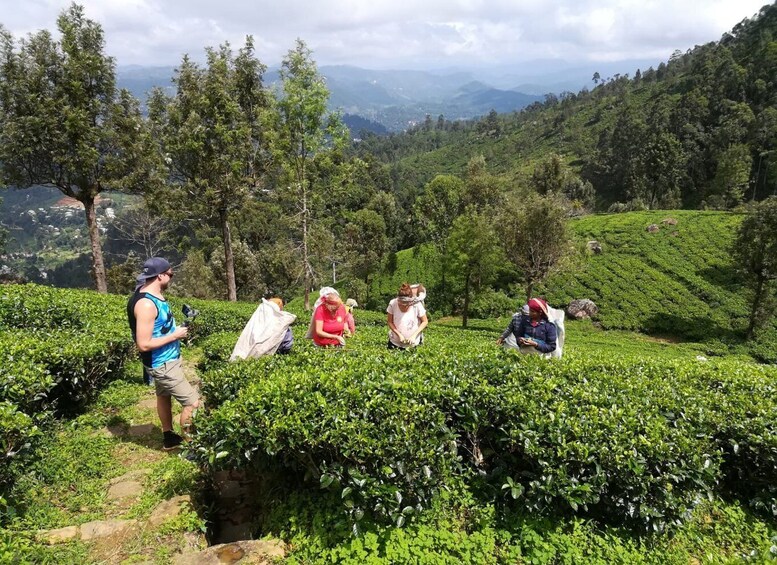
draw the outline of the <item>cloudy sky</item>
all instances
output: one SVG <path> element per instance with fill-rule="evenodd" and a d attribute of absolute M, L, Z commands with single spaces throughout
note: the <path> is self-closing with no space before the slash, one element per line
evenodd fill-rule
<path fill-rule="evenodd" d="M 270 65 L 277 65 L 299 36 L 313 49 L 318 64 L 351 64 L 374 69 L 397 68 L 484 67 L 548 58 L 579 62 L 614 61 L 633 59 L 666 60 L 675 49 L 685 50 L 697 44 L 715 40 L 744 18 L 754 15 L 766 0 L 306 0 L 81 0 L 89 17 L 101 23 L 106 33 L 107 50 L 120 64 L 175 65 L 186 52 L 200 60 L 203 47 L 229 41 L 234 45 L 241 44 L 246 34 L 254 35 L 260 60 Z M 0 0 L 0 22 L 17 37 L 42 28 L 54 29 L 56 16 L 70 2 L 58 0 Z"/>

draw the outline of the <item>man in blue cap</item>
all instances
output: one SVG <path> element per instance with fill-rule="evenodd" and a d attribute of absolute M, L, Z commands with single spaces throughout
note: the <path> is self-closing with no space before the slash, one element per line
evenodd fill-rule
<path fill-rule="evenodd" d="M 199 396 L 184 376 L 180 356 L 180 340 L 189 333 L 186 326 L 177 327 L 169 305 L 163 294 L 170 284 L 173 276 L 172 266 L 165 258 L 153 257 L 144 262 L 142 273 L 138 277 L 135 292 L 128 302 L 127 311 L 130 328 L 146 372 L 153 377 L 157 396 L 157 409 L 163 432 L 163 449 L 168 450 L 179 446 L 184 439 L 173 431 L 171 397 L 175 397 L 183 407 L 180 418 L 181 430 L 185 430 L 190 423 L 193 412 L 200 404 Z"/>

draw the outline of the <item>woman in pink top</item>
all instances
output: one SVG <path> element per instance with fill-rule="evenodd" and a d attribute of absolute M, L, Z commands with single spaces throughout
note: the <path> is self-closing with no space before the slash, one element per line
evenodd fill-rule
<path fill-rule="evenodd" d="M 316 345 L 321 346 L 334 346 L 339 347 L 345 345 L 345 340 L 343 333 L 346 323 L 347 312 L 340 298 L 337 294 L 331 293 L 324 297 L 321 304 L 317 308 L 314 313 L 313 318 L 314 325 L 313 330 L 313 340 Z"/>

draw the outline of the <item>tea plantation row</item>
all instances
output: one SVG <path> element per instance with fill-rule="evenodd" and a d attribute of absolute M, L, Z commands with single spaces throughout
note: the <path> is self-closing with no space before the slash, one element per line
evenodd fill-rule
<path fill-rule="evenodd" d="M 33 455 L 35 442 L 52 418 L 68 417 L 80 411 L 108 381 L 116 376 L 133 353 L 134 348 L 126 321 L 126 297 L 102 295 L 89 291 L 66 290 L 34 285 L 2 285 L 0 289 L 0 499 L 4 489 L 23 468 L 25 458 Z M 194 327 L 193 340 L 206 336 L 208 332 L 234 329 L 243 325 L 254 308 L 249 304 L 221 304 L 212 308 L 197 300 L 191 303 L 203 312 L 202 322 Z M 180 300 L 172 303 L 180 310 Z"/>
<path fill-rule="evenodd" d="M 573 222 L 574 231 L 582 241 L 598 240 L 602 247 L 602 254 L 589 255 L 579 270 L 558 277 L 547 283 L 547 294 L 555 302 L 564 303 L 573 298 L 590 297 L 600 306 L 599 320 L 608 329 L 627 329 L 669 334 L 696 340 L 728 338 L 732 332 L 745 327 L 749 310 L 742 279 L 731 260 L 731 249 L 742 215 L 721 212 L 672 211 L 668 212 L 646 212 L 585 217 Z M 653 223 L 661 227 L 657 233 L 649 233 L 646 228 Z"/>
<path fill-rule="evenodd" d="M 462 478 L 483 483 L 482 495 L 489 500 L 505 498 L 512 507 L 559 515 L 579 515 L 656 530 L 681 522 L 701 500 L 722 495 L 737 497 L 767 515 L 777 514 L 777 370 L 739 361 L 702 361 L 689 354 L 685 360 L 648 360 L 638 353 L 628 354 L 628 338 L 622 337 L 623 355 L 573 349 L 560 363 L 518 356 L 494 346 L 495 332 L 465 331 L 437 326 L 429 329 L 425 346 L 410 352 L 386 351 L 384 327 L 362 327 L 344 350 L 320 350 L 299 342 L 295 354 L 225 364 L 237 334 L 213 335 L 203 343 L 203 388 L 210 412 L 199 418 L 195 451 L 202 464 L 218 468 L 243 468 L 264 476 L 282 476 L 297 488 L 322 488 L 336 495 L 355 527 L 366 517 L 399 525 L 428 506 L 437 493 Z"/>

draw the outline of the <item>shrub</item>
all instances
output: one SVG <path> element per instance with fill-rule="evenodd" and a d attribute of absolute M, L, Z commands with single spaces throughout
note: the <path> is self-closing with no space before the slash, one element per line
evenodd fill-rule
<path fill-rule="evenodd" d="M 257 304 L 251 303 L 208 301 L 196 299 L 184 299 L 172 297 L 169 300 L 177 321 L 182 321 L 181 308 L 184 303 L 188 304 L 199 311 L 199 316 L 190 325 L 190 338 L 195 341 L 205 338 L 214 333 L 227 332 L 241 332 L 257 307 Z"/>
<path fill-rule="evenodd" d="M 38 434 L 38 426 L 45 427 L 53 416 L 71 416 L 82 408 L 99 393 L 100 388 L 119 372 L 133 351 L 133 345 L 126 324 L 126 315 L 123 310 L 126 299 L 115 296 L 104 296 L 88 291 L 61 290 L 33 285 L 3 285 L 0 289 L 0 427 L 4 455 L 0 459 L 0 486 L 13 480 L 12 460 L 20 449 L 29 447 L 29 440 Z"/>
<path fill-rule="evenodd" d="M 381 328 L 365 328 L 358 351 L 303 349 L 290 356 L 219 365 L 204 375 L 203 386 L 214 409 L 198 423 L 197 453 L 202 463 L 215 468 L 241 467 L 259 473 L 278 473 L 292 483 L 337 489 L 349 517 L 355 522 L 366 513 L 397 523 L 426 505 L 431 495 L 459 476 L 480 476 L 489 487 L 484 492 L 504 493 L 513 504 L 536 513 L 577 514 L 658 530 L 681 523 L 701 500 L 721 491 L 721 487 L 762 509 L 770 509 L 775 468 L 775 372 L 746 364 L 667 360 L 644 361 L 641 350 L 616 356 L 569 355 L 561 362 L 518 356 L 490 345 L 493 336 L 475 331 L 462 332 L 437 327 L 428 332 L 425 346 L 406 352 L 385 351 Z"/>
<path fill-rule="evenodd" d="M 489 289 L 475 295 L 471 304 L 469 312 L 471 317 L 476 318 L 496 318 L 508 316 L 517 311 L 520 306 L 516 300 L 510 298 L 503 292 Z"/>
<path fill-rule="evenodd" d="M 75 302 L 62 300 L 62 292 L 51 288 L 27 284 L 25 285 L 3 285 L 0 297 L 0 329 L 23 328 L 27 330 L 42 330 L 70 328 L 83 328 L 83 321 L 80 315 L 81 311 Z"/>
<path fill-rule="evenodd" d="M 203 371 L 207 371 L 209 367 L 217 363 L 222 363 L 228 361 L 240 335 L 238 332 L 219 332 L 211 334 L 200 341 L 200 346 L 204 355 L 198 365 L 198 368 Z"/>
<path fill-rule="evenodd" d="M 2 401 L 0 405 L 0 489 L 12 481 L 13 477 L 10 466 L 14 460 L 29 450 L 31 442 L 40 432 L 32 417 L 19 411 L 13 403 Z"/>
<path fill-rule="evenodd" d="M 73 414 L 94 397 L 104 383 L 118 373 L 133 351 L 131 342 L 114 328 L 105 328 L 101 333 L 96 335 L 84 330 L 63 330 L 58 332 L 32 333 L 16 330 L 5 332 L 0 340 L 0 398 L 17 403 L 21 409 L 30 413 L 40 410 L 53 410 L 59 413 Z"/>

